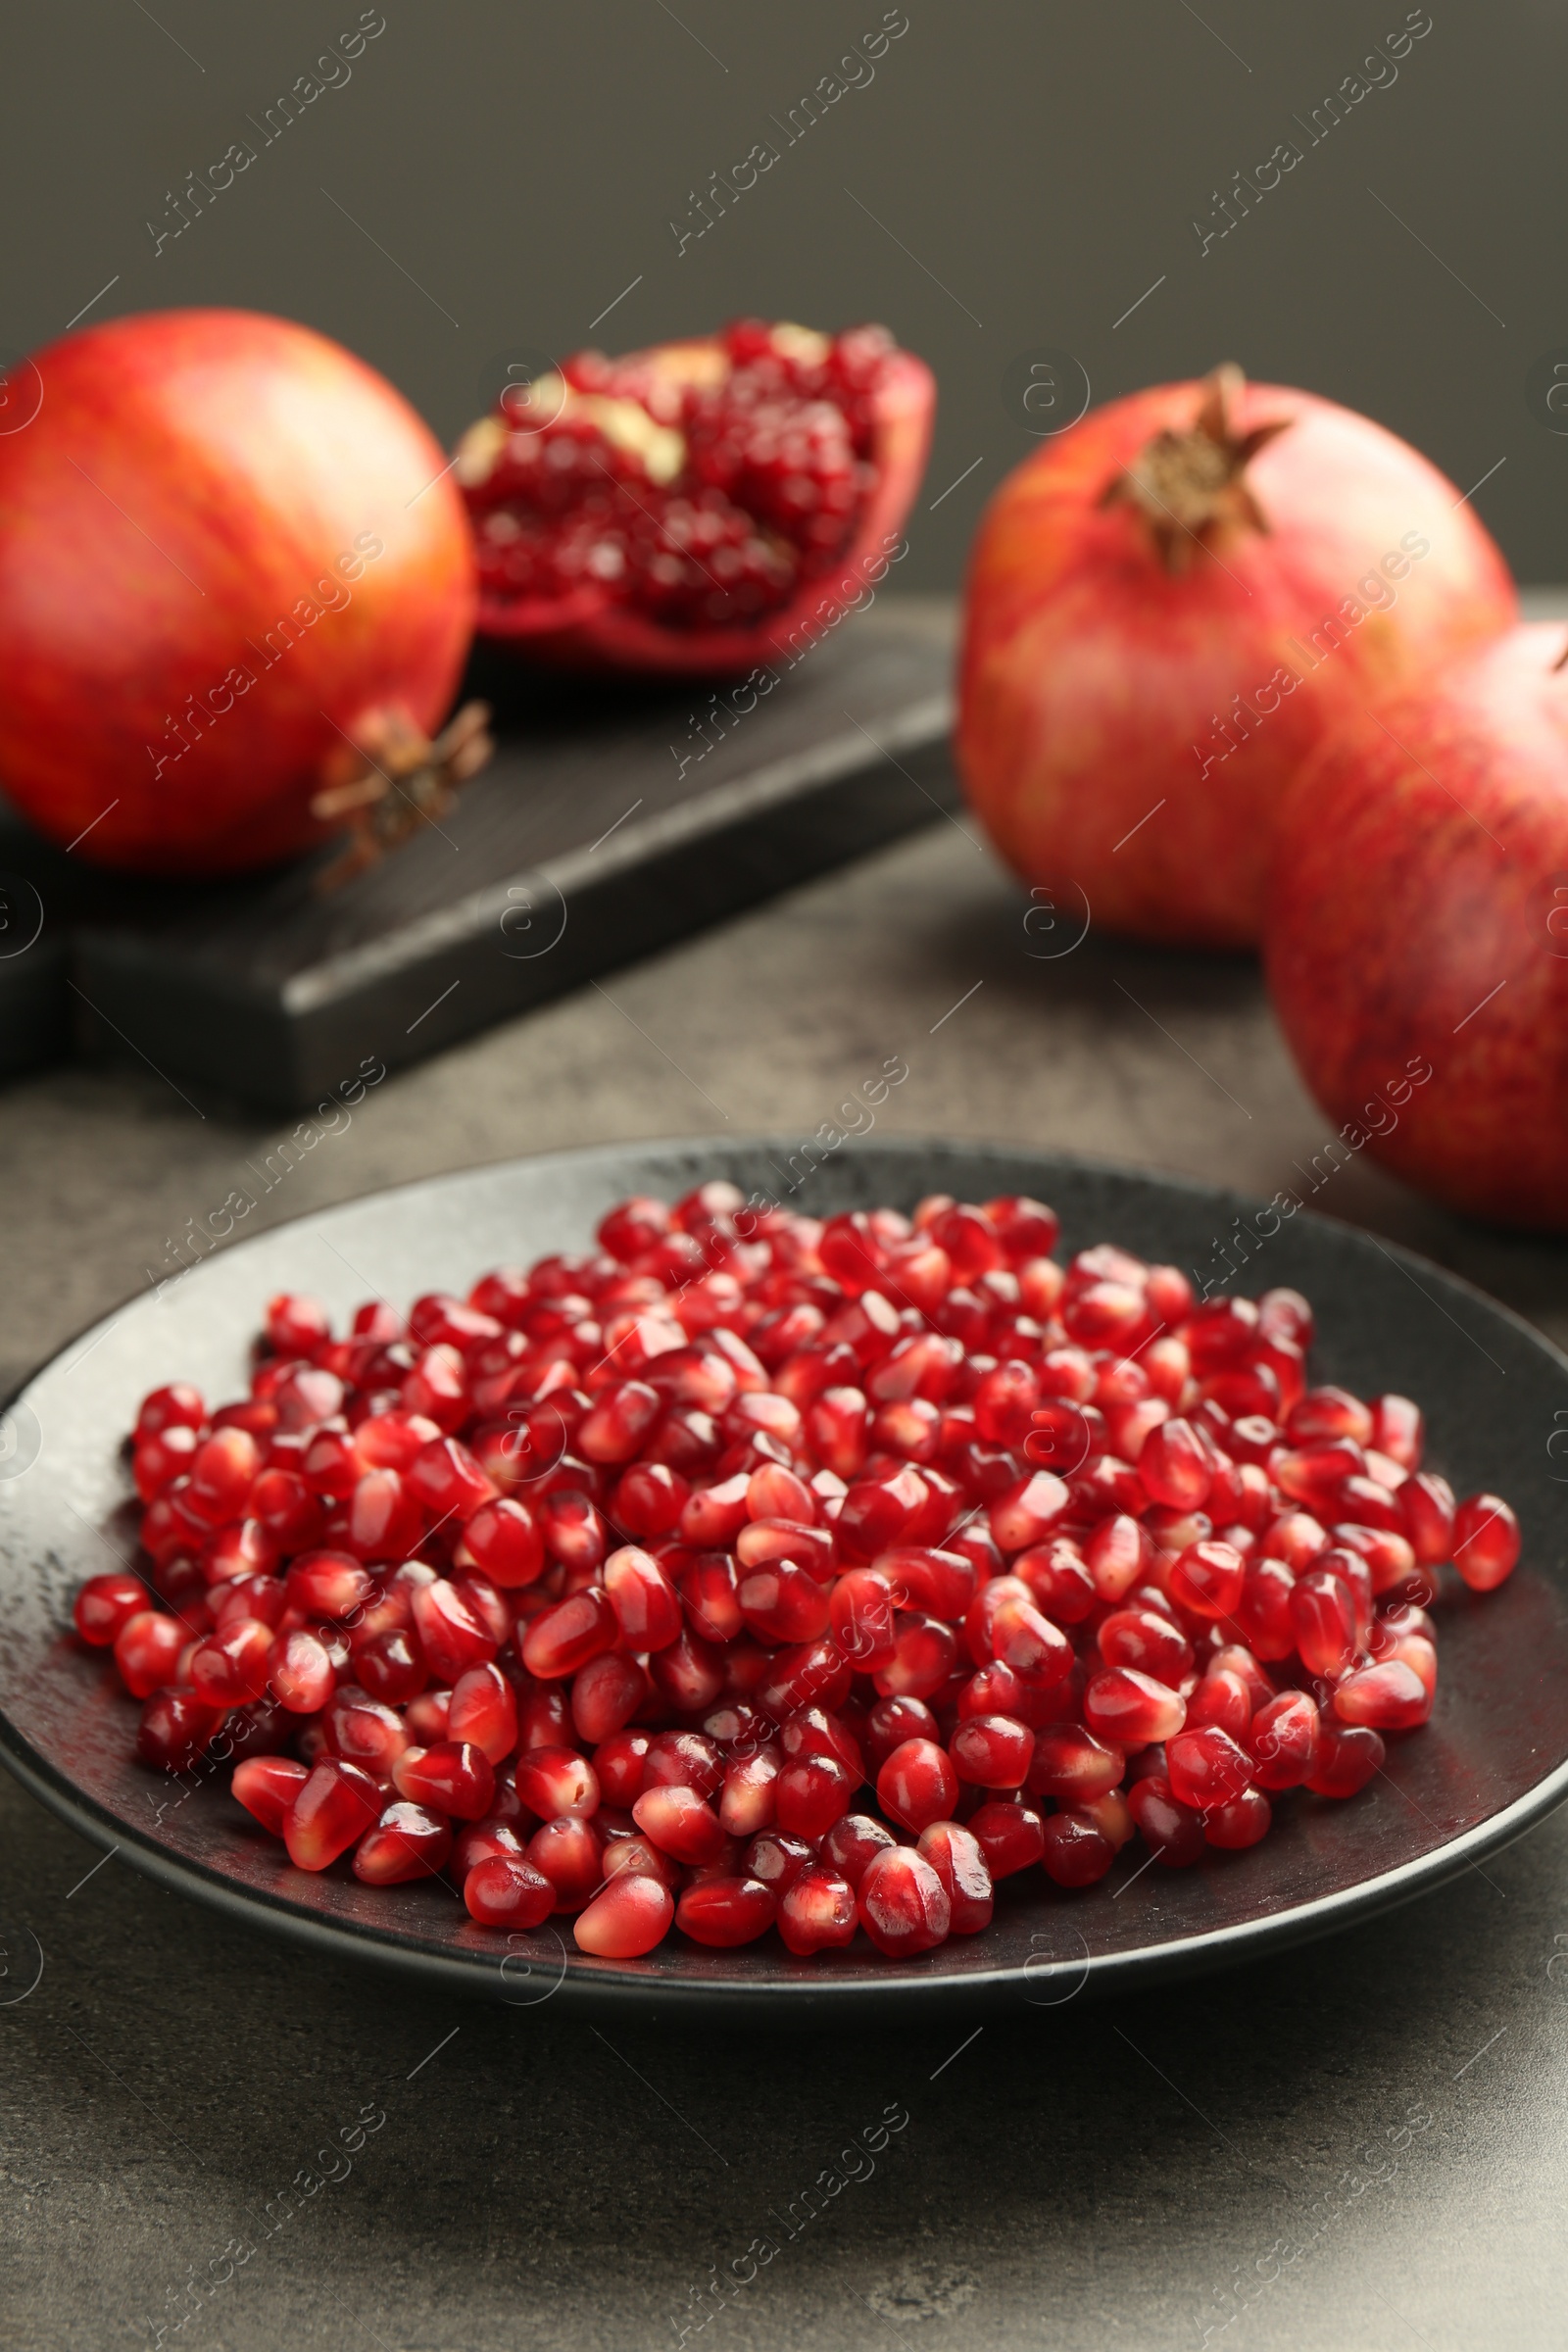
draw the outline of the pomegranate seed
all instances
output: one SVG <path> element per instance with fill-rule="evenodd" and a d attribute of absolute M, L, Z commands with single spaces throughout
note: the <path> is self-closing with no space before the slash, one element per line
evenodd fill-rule
<path fill-rule="evenodd" d="M 1292 1603 L 1295 1577 L 1281 1559 L 1265 1558 L 1247 1567 L 1241 1596 L 1233 1613 L 1238 1628 L 1244 1633 L 1256 1655 L 1265 1661 L 1286 1659 L 1295 1651 L 1296 1639 Z"/>
<path fill-rule="evenodd" d="M 742 1857 L 743 1874 L 770 1887 L 777 1897 L 782 1898 L 803 1869 L 814 1859 L 814 1847 L 801 1837 L 774 1833 L 754 1838 L 747 1846 Z"/>
<path fill-rule="evenodd" d="M 1042 1858 L 1044 1850 L 1042 1814 L 1034 1807 L 1023 1802 L 991 1800 L 969 1815 L 967 1828 L 979 1843 L 994 1880 L 1016 1874 Z"/>
<path fill-rule="evenodd" d="M 776 1817 L 780 1830 L 790 1836 L 812 1839 L 820 1838 L 847 1814 L 860 1778 L 842 1762 L 829 1754 L 799 1757 L 784 1764 L 774 1783 Z"/>
<path fill-rule="evenodd" d="M 654 1948 L 667 1934 L 675 1915 L 675 1901 L 669 1889 L 653 1877 L 626 1870 L 612 1878 L 578 1916 L 572 1931 L 578 1948 L 597 1957 L 620 1960 L 640 1957 Z"/>
<path fill-rule="evenodd" d="M 604 1802 L 628 1810 L 642 1790 L 645 1762 L 653 1736 L 643 1731 L 623 1730 L 615 1733 L 595 1748 L 592 1760 Z"/>
<path fill-rule="evenodd" d="M 1244 1678 L 1232 1669 L 1211 1669 L 1202 1678 L 1187 1704 L 1186 1732 L 1211 1725 L 1237 1740 L 1244 1737 L 1250 1728 L 1254 1709 L 1252 1693 Z"/>
<path fill-rule="evenodd" d="M 1348 1726 L 1330 1720 L 1323 1723 L 1316 1763 L 1305 1785 L 1312 1792 L 1343 1800 L 1357 1793 L 1383 1766 L 1387 1749 L 1377 1731 L 1362 1725 Z"/>
<path fill-rule="evenodd" d="M 1019 1552 L 1044 1542 L 1067 1508 L 1069 1497 L 1064 1482 L 1051 1471 L 1042 1469 L 1013 1485 L 990 1504 L 988 1514 L 992 1534 L 1004 1552 Z"/>
<path fill-rule="evenodd" d="M 603 1860 L 606 1879 L 627 1872 L 651 1877 L 676 1893 L 686 1882 L 686 1868 L 662 1853 L 645 1837 L 634 1832 L 630 1835 L 615 1835 L 605 1846 Z"/>
<path fill-rule="evenodd" d="M 1042 1859 L 1047 1876 L 1061 1886 L 1075 1888 L 1096 1883 L 1109 1871 L 1118 1847 L 1098 1823 L 1082 1810 L 1067 1809 L 1053 1815 L 1042 1824 L 1044 1844 Z"/>
<path fill-rule="evenodd" d="M 1037 1732 L 1029 1768 L 1022 1785 L 1032 1797 L 1053 1797 L 1064 1805 L 1080 1807 L 1119 1786 L 1126 1768 L 1122 1749 L 1076 1726 L 1058 1725 Z"/>
<path fill-rule="evenodd" d="M 901 1826 L 917 1833 L 930 1824 L 951 1818 L 958 1796 L 958 1778 L 945 1749 L 931 1740 L 907 1740 L 885 1760 L 877 1775 L 876 1791 L 881 1810 Z"/>
<path fill-rule="evenodd" d="M 1374 1413 L 1349 1392 L 1334 1386 L 1307 1390 L 1291 1410 L 1286 1422 L 1287 1437 L 1294 1446 L 1311 1445 L 1314 1441 L 1348 1438 L 1364 1446 L 1374 1439 Z"/>
<path fill-rule="evenodd" d="M 403 1704 L 421 1692 L 429 1676 L 411 1630 L 394 1627 L 363 1641 L 357 1639 L 353 1650 L 354 1668 L 363 1687 L 374 1697 L 390 1704 Z"/>
<path fill-rule="evenodd" d="M 870 1573 L 884 1578 L 900 1606 L 954 1624 L 962 1621 L 975 1596 L 979 1574 L 974 1562 L 967 1555 L 950 1548 L 899 1546 L 879 1555 Z"/>
<path fill-rule="evenodd" d="M 219 1709 L 242 1704 L 260 1696 L 267 1686 L 273 1638 L 271 1628 L 258 1619 L 245 1618 L 208 1636 L 196 1645 L 189 1663 L 189 1678 L 200 1696 Z"/>
<path fill-rule="evenodd" d="M 653 1688 L 648 1675 L 636 1660 L 615 1652 L 603 1652 L 578 1670 L 572 1681 L 570 1698 L 571 1721 L 579 1737 L 596 1745 L 625 1726 L 649 1703 Z"/>
<path fill-rule="evenodd" d="M 1166 1742 L 1167 1778 L 1173 1796 L 1180 1802 L 1205 1813 L 1214 1807 L 1230 1803 L 1253 1783 L 1257 1773 L 1253 1760 L 1228 1733 L 1212 1725 L 1197 1729 L 1187 1729 Z"/>
<path fill-rule="evenodd" d="M 1248 1566 L 1243 1554 L 1227 1542 L 1207 1540 L 1191 1544 L 1181 1552 L 1168 1571 L 1167 1584 L 1171 1598 L 1191 1614 L 1211 1620 L 1230 1617 L 1241 1600 Z"/>
<path fill-rule="evenodd" d="M 657 1691 L 677 1714 L 697 1714 L 711 1706 L 724 1689 L 724 1666 L 720 1648 L 687 1631 L 667 1647 L 651 1656 L 649 1671 Z"/>
<path fill-rule="evenodd" d="M 601 1788 L 594 1766 L 587 1758 L 565 1748 L 535 1748 L 518 1760 L 514 1778 L 516 1793 L 521 1804 L 544 1821 L 566 1815 L 589 1817 L 600 1808 Z"/>
<path fill-rule="evenodd" d="M 778 1905 L 772 1890 L 754 1879 L 729 1875 L 716 1875 L 691 1884 L 682 1894 L 675 1911 L 675 1925 L 693 1940 L 708 1946 L 729 1949 L 758 1939 L 774 1922 Z"/>
<path fill-rule="evenodd" d="M 646 1789 L 630 1808 L 638 1828 L 661 1850 L 680 1862 L 699 1865 L 714 1861 L 725 1849 L 728 1837 L 717 1815 L 693 1788 L 662 1786 Z"/>
<path fill-rule="evenodd" d="M 1003 1714 L 979 1714 L 968 1717 L 956 1729 L 948 1747 L 956 1774 L 961 1782 L 993 1789 L 1016 1789 L 1024 1784 L 1034 1752 L 1035 1735 L 1028 1727 Z"/>
<path fill-rule="evenodd" d="M 823 1863 L 813 1863 L 802 1871 L 785 1891 L 778 1905 L 777 1926 L 786 1948 L 797 1957 L 807 1957 L 824 1949 L 842 1948 L 852 1941 L 858 1925 L 856 1891 L 847 1879 Z"/>
<path fill-rule="evenodd" d="M 422 1655 L 432 1673 L 451 1684 L 471 1668 L 491 1662 L 499 1643 L 468 1602 L 452 1582 L 439 1578 L 415 1588 L 410 1595 L 414 1626 Z"/>
<path fill-rule="evenodd" d="M 1186 1707 L 1179 1693 L 1146 1673 L 1134 1669 L 1114 1668 L 1094 1677 L 1084 1690 L 1083 1705 L 1085 1725 L 1097 1736 L 1133 1749 L 1171 1738 L 1184 1727 Z"/>
<path fill-rule="evenodd" d="M 323 1523 L 319 1502 L 301 1474 L 286 1467 L 270 1466 L 261 1472 L 253 1484 L 248 1500 L 250 1512 L 281 1553 L 295 1552 L 318 1542 Z"/>
<path fill-rule="evenodd" d="M 346 1620 L 365 1605 L 374 1587 L 368 1569 L 348 1553 L 318 1549 L 305 1553 L 290 1565 L 285 1581 L 287 1604 L 308 1617 Z"/>
<path fill-rule="evenodd" d="M 874 1686 L 882 1696 L 923 1699 L 942 1690 L 950 1680 L 958 1656 L 957 1639 L 952 1628 L 935 1618 L 898 1613 L 895 1617 L 895 1649 L 891 1660 L 874 1671 Z"/>
<path fill-rule="evenodd" d="M 627 1545 L 611 1554 L 605 1565 L 604 1581 L 622 1642 L 632 1650 L 651 1651 L 666 1647 L 681 1634 L 683 1624 L 680 1599 L 659 1562 L 646 1551 Z"/>
<path fill-rule="evenodd" d="M 401 1796 L 451 1817 L 468 1821 L 480 1820 L 491 1810 L 496 1787 L 494 1770 L 484 1752 L 470 1742 L 445 1740 L 422 1750 L 408 1748 L 395 1760 L 392 1774 Z"/>
<path fill-rule="evenodd" d="M 927 1826 L 920 1835 L 916 1852 L 931 1866 L 947 1894 L 950 1912 L 950 1935 L 970 1935 L 981 1933 L 990 1925 L 994 1909 L 993 1880 L 981 1845 L 970 1831 L 949 1820 Z"/>
<path fill-rule="evenodd" d="M 1152 1547 L 1148 1536 L 1137 1519 L 1123 1512 L 1102 1520 L 1084 1545 L 1085 1560 L 1100 1601 L 1115 1605 L 1136 1586 L 1147 1579 L 1152 1565 Z"/>
<path fill-rule="evenodd" d="M 880 1696 L 870 1710 L 865 1726 L 866 1751 L 873 1766 L 878 1768 L 897 1747 L 909 1739 L 940 1740 L 937 1719 L 923 1701 L 909 1696 Z"/>
<path fill-rule="evenodd" d="M 605 1560 L 610 1546 L 604 1520 L 589 1495 L 575 1485 L 550 1491 L 541 1497 L 538 1507 L 539 1524 L 550 1556 L 570 1568 L 596 1568 Z M 566 1456 L 552 1475 L 571 1475 Z"/>
<path fill-rule="evenodd" d="M 479 1747 L 493 1766 L 499 1766 L 517 1745 L 518 1724 L 515 1695 L 507 1678 L 494 1663 L 473 1668 L 461 1676 L 453 1688 L 448 1717 L 448 1738 Z"/>
<path fill-rule="evenodd" d="M 1139 1780 L 1128 1792 L 1127 1804 L 1144 1838 L 1159 1863 L 1169 1867 L 1188 1867 L 1200 1859 L 1204 1842 L 1201 1816 L 1176 1799 L 1167 1781 L 1157 1774 Z"/>
<path fill-rule="evenodd" d="M 1130 1668 L 1173 1688 L 1192 1671 L 1194 1660 L 1192 1647 L 1175 1624 L 1156 1608 L 1132 1606 L 1115 1610 L 1102 1621 L 1099 1638 L 1101 1654 L 1108 1668 Z"/>
<path fill-rule="evenodd" d="M 728 1836 L 752 1838 L 774 1824 L 777 1808 L 776 1781 L 780 1767 L 776 1754 L 764 1751 L 736 1760 L 726 1767 L 718 1810 L 721 1823 Z"/>
<path fill-rule="evenodd" d="M 618 1526 L 635 1537 L 654 1538 L 674 1530 L 690 1492 L 688 1482 L 665 1463 L 640 1462 L 627 1469 L 615 1491 L 614 1518 Z"/>
<path fill-rule="evenodd" d="M 581 1910 L 598 1890 L 603 1879 L 603 1844 L 593 1822 L 577 1815 L 564 1815 L 542 1825 L 529 1838 L 525 1859 L 535 1872 L 544 1877 L 554 1890 L 554 1909 L 565 1913 Z"/>
<path fill-rule="evenodd" d="M 320 1717 L 320 1727 L 328 1751 L 354 1764 L 381 1783 L 393 1777 L 400 1761 L 409 1747 L 409 1737 L 404 1720 L 393 1707 L 371 1698 L 365 1690 L 345 1685 L 334 1691 Z"/>
<path fill-rule="evenodd" d="M 380 1815 L 381 1797 L 375 1782 L 356 1766 L 335 1757 L 325 1757 L 316 1765 L 285 1818 L 282 1835 L 291 1860 L 298 1868 L 322 1871 L 363 1837 Z"/>
<path fill-rule="evenodd" d="M 147 1611 L 148 1593 L 140 1579 L 130 1574 L 108 1573 L 88 1579 L 78 1592 L 74 1607 L 74 1622 L 80 1639 L 97 1648 L 114 1645 L 124 1626 L 134 1617 Z"/>
<path fill-rule="evenodd" d="M 1301 1661 L 1310 1673 L 1331 1678 L 1345 1672 L 1356 1650 L 1358 1632 L 1355 1599 L 1349 1585 L 1330 1569 L 1316 1569 L 1298 1579 L 1292 1592 L 1292 1621 Z"/>
<path fill-rule="evenodd" d="M 1482 1593 L 1495 1589 L 1510 1575 L 1520 1554 L 1521 1535 L 1518 1520 L 1507 1502 L 1494 1494 L 1479 1494 L 1460 1502 L 1454 1514 L 1452 1559 L 1457 1572 L 1470 1589 Z"/>
<path fill-rule="evenodd" d="M 1341 1682 L 1334 1695 L 1334 1711 L 1343 1723 L 1365 1726 L 1380 1732 L 1410 1730 L 1429 1720 L 1434 1694 L 1412 1665 L 1402 1659 L 1395 1658 L 1354 1670 Z"/>
<path fill-rule="evenodd" d="M 364 1834 L 355 1850 L 352 1866 L 355 1877 L 369 1885 L 393 1885 L 435 1875 L 442 1870 L 452 1850 L 453 1835 L 448 1822 L 417 1804 L 400 1799 L 386 1807 L 375 1826 Z"/>
<path fill-rule="evenodd" d="M 1365 1561 L 1373 1594 L 1385 1593 L 1405 1583 L 1416 1569 L 1413 1546 L 1402 1533 L 1342 1522 L 1334 1528 L 1334 1549 L 1351 1549 Z M 1316 1565 L 1325 1564 L 1321 1556 Z"/>
<path fill-rule="evenodd" d="M 206 1425 L 208 1418 L 207 1406 L 199 1391 L 185 1383 L 175 1383 L 150 1392 L 142 1401 L 137 1417 L 136 1437 L 155 1436 L 170 1428 L 182 1426 L 198 1431 Z"/>
<path fill-rule="evenodd" d="M 1260 1788 L 1253 1787 L 1242 1790 L 1235 1797 L 1208 1808 L 1203 1817 L 1203 1833 L 1206 1843 L 1225 1850 L 1242 1850 L 1257 1842 L 1267 1834 L 1272 1822 L 1272 1807 Z"/>
<path fill-rule="evenodd" d="M 1434 1473 L 1417 1470 L 1397 1491 L 1405 1530 L 1418 1562 L 1425 1565 L 1439 1565 L 1451 1558 L 1455 1540 L 1456 1503 L 1449 1484 Z"/>
<path fill-rule="evenodd" d="M 1200 1509 L 1207 1497 L 1213 1475 L 1210 1451 L 1197 1429 L 1185 1418 L 1171 1418 L 1151 1432 L 1136 1464 L 1140 1481 L 1151 1499 L 1178 1512 Z"/>
<path fill-rule="evenodd" d="M 1256 1784 L 1264 1789 L 1278 1790 L 1309 1783 L 1316 1766 L 1322 1728 L 1318 1708 L 1308 1693 L 1289 1690 L 1267 1701 L 1254 1715 L 1244 1743 L 1254 1762 Z"/>
<path fill-rule="evenodd" d="M 484 1502 L 465 1521 L 462 1544 L 471 1563 L 503 1591 L 519 1590 L 533 1585 L 546 1568 L 545 1543 L 533 1513 L 517 1498 L 504 1495 Z"/>
<path fill-rule="evenodd" d="M 653 1737 L 646 1751 L 642 1788 L 678 1787 L 694 1789 L 701 1797 L 710 1798 L 719 1792 L 725 1769 L 723 1755 L 715 1740 L 703 1733 L 688 1731 L 666 1731 Z"/>
<path fill-rule="evenodd" d="M 245 1759 L 235 1767 L 230 1786 L 234 1798 L 274 1837 L 281 1837 L 284 1820 L 309 1777 L 308 1767 L 292 1758 L 272 1755 L 262 1755 Z"/>
<path fill-rule="evenodd" d="M 527 1857 L 503 1854 L 473 1864 L 464 1882 L 464 1900 L 470 1917 L 480 1926 L 525 1932 L 542 1924 L 558 1906 L 556 1886 Z"/>
<path fill-rule="evenodd" d="M 951 1931 L 951 1903 L 946 1889 L 931 1863 L 914 1850 L 896 1846 L 873 1857 L 863 1872 L 857 1893 L 857 1915 L 874 1945 L 888 1957 L 903 1958 L 938 1947 Z"/>
<path fill-rule="evenodd" d="M 523 1849 L 522 1815 L 514 1825 L 492 1815 L 476 1823 L 460 1827 L 454 1836 L 450 1859 L 454 1881 L 461 1886 L 468 1873 L 478 1862 L 502 1855 L 522 1855 Z"/>
<path fill-rule="evenodd" d="M 883 1822 L 864 1814 L 849 1814 L 834 1825 L 821 1842 L 821 1861 L 845 1879 L 853 1889 L 858 1889 L 865 1870 L 876 1855 L 894 1848 L 897 1842 Z"/>
<path fill-rule="evenodd" d="M 309 1715 L 319 1712 L 333 1693 L 336 1679 L 332 1659 L 321 1640 L 306 1627 L 275 1638 L 268 1657 L 266 1687 L 290 1713 Z"/>
<path fill-rule="evenodd" d="M 209 1704 L 193 1690 L 159 1690 L 149 1697 L 140 1717 L 135 1749 L 142 1762 L 167 1771 L 188 1771 L 206 1752 L 222 1721 L 224 1709 Z"/>

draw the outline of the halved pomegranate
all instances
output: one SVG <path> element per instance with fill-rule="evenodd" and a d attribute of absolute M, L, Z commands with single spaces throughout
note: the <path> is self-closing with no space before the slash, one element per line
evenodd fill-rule
<path fill-rule="evenodd" d="M 496 411 L 471 425 L 459 444 L 456 471 L 475 526 L 481 586 L 479 631 L 561 666 L 712 676 L 770 662 L 818 637 L 884 577 L 924 468 L 936 397 L 931 371 L 874 325 L 828 336 L 801 326 L 745 320 L 710 337 L 658 346 L 612 361 L 586 351 L 524 387 L 509 387 Z"/>

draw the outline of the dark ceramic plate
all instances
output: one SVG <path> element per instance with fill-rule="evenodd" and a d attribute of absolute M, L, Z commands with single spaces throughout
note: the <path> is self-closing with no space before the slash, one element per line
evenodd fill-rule
<path fill-rule="evenodd" d="M 74 1827 L 162 1882 L 328 1955 L 385 1962 L 432 1983 L 527 2007 L 551 1998 L 587 2009 L 834 2024 L 910 2004 L 964 2012 L 1001 2001 L 1054 2006 L 1078 1992 L 1230 1963 L 1341 1927 L 1432 1887 L 1516 1838 L 1568 1794 L 1568 1634 L 1551 1433 L 1568 1417 L 1568 1362 L 1517 1317 L 1433 1266 L 1342 1226 L 1299 1213 L 1263 1247 L 1250 1287 L 1296 1284 L 1318 1309 L 1314 1374 L 1371 1395 L 1390 1388 L 1416 1396 L 1429 1414 L 1429 1459 L 1461 1491 L 1499 1489 L 1518 1507 L 1527 1537 L 1521 1566 L 1500 1592 L 1478 1600 L 1457 1588 L 1443 1603 L 1443 1683 L 1433 1724 L 1391 1748 L 1387 1772 L 1350 1803 L 1293 1796 L 1262 1845 L 1180 1872 L 1151 1867 L 1138 1840 L 1096 1888 L 1064 1895 L 1035 1874 L 1004 1884 L 992 1930 L 903 1966 L 861 1952 L 797 1963 L 775 1941 L 720 1954 L 674 1937 L 643 1962 L 612 1964 L 580 1956 L 565 1926 L 509 1939 L 473 1928 L 444 1885 L 367 1889 L 340 1865 L 319 1877 L 299 1873 L 226 1795 L 221 1772 L 179 1785 L 133 1761 L 134 1709 L 107 1664 L 70 1634 L 73 1592 L 134 1542 L 119 1440 L 149 1386 L 185 1376 L 216 1396 L 244 1391 L 246 1341 L 268 1297 L 284 1287 L 314 1291 L 338 1314 L 373 1292 L 403 1302 L 437 1287 L 464 1291 L 484 1267 L 580 1247 L 605 1207 L 633 1191 L 673 1197 L 710 1175 L 777 1192 L 790 1146 L 718 1141 L 603 1148 L 519 1161 L 422 1183 L 312 1216 L 226 1250 L 158 1298 L 145 1295 L 71 1344 L 15 1400 L 0 1464 L 0 1755 L 30 1789 Z M 1022 1190 L 1054 1202 L 1068 1250 L 1107 1237 L 1160 1260 L 1203 1268 L 1241 1201 L 1209 1189 L 1113 1168 L 979 1146 L 868 1142 L 822 1165 L 799 1198 L 815 1212 L 949 1191 L 973 1200 Z"/>

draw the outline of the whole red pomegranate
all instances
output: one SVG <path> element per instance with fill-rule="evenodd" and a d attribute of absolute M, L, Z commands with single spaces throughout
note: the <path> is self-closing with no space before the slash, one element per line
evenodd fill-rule
<path fill-rule="evenodd" d="M 45 833 L 107 864 L 170 874 L 211 874 L 246 868 L 300 850 L 332 830 L 310 802 L 365 768 L 364 750 L 428 732 L 448 708 L 470 638 L 476 592 L 469 531 L 438 445 L 402 397 L 363 362 L 309 328 L 253 313 L 194 310 L 133 316 L 61 339 L 12 375 L 39 401 L 29 423 L 0 438 L 0 785 Z"/>
<path fill-rule="evenodd" d="M 1159 386 L 1096 411 L 1018 467 L 991 502 L 977 536 L 966 588 L 957 757 L 966 792 L 1001 852 L 1029 884 L 1083 890 L 1094 923 L 1169 942 L 1231 949 L 1256 941 L 1274 815 L 1283 789 L 1327 729 L 1373 689 L 1502 629 L 1518 617 L 1514 588 L 1499 551 L 1449 483 L 1418 454 L 1375 423 L 1305 392 L 1244 382 L 1226 368 L 1206 382 Z"/>
<path fill-rule="evenodd" d="M 496 411 L 472 425 L 460 443 L 457 471 L 472 512 L 479 552 L 481 631 L 561 665 L 706 677 L 793 659 L 873 590 L 899 553 L 901 527 L 923 473 L 935 405 L 931 371 L 875 326 L 831 337 L 795 325 L 743 320 L 713 337 L 670 343 L 612 361 L 593 351 L 504 394 Z"/>
<path fill-rule="evenodd" d="M 1325 745 L 1287 796 L 1278 827 L 1265 928 L 1266 973 L 1282 1025 L 1304 1077 L 1350 1150 L 1362 1149 L 1451 1207 L 1511 1224 L 1568 1230 L 1568 684 L 1560 623 L 1517 628 L 1425 680 L 1379 699 Z"/>

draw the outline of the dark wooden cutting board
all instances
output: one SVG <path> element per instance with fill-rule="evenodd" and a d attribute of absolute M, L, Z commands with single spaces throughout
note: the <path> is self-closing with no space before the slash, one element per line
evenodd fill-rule
<path fill-rule="evenodd" d="M 945 599 L 888 598 L 765 681 L 714 690 L 550 678 L 481 649 L 465 687 L 494 705 L 499 751 L 448 816 L 329 898 L 316 895 L 312 877 L 329 854 L 266 877 L 203 887 L 153 884 L 92 868 L 0 810 L 0 1075 L 16 1075 L 74 1053 L 141 1057 L 166 1074 L 279 1111 L 306 1106 L 369 1061 L 402 1066 L 929 821 L 958 804 L 951 760 L 953 606 Z M 37 938 L 6 954 L 41 916 Z"/>

